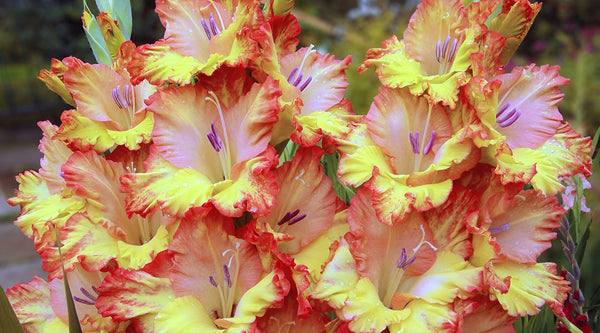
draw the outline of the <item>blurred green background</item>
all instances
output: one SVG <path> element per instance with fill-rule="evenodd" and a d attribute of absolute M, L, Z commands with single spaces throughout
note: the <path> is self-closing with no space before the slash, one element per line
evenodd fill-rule
<path fill-rule="evenodd" d="M 41 135 L 36 126 L 37 121 L 48 119 L 58 125 L 61 112 L 70 107 L 35 78 L 40 70 L 49 67 L 51 58 L 61 59 L 71 55 L 88 62 L 95 62 L 81 25 L 82 1 L 46 0 L 5 0 L 0 5 L 0 146 L 18 144 L 18 140 L 38 141 Z M 600 124 L 600 3 L 596 0 L 545 0 L 542 9 L 524 42 L 510 64 L 520 66 L 531 63 L 561 65 L 560 75 L 571 79 L 569 86 L 564 89 L 565 96 L 559 107 L 565 118 L 575 130 L 592 137 Z M 348 74 L 350 84 L 347 97 L 351 99 L 355 113 L 366 113 L 379 85 L 372 69 L 359 76 L 355 70 L 363 60 L 367 49 L 380 46 L 380 42 L 395 34 L 400 37 L 419 1 L 411 0 L 335 0 L 319 1 L 297 0 L 295 14 L 302 25 L 301 46 L 313 44 L 322 53 L 330 53 L 341 59 L 349 54 L 354 58 Z M 597 223 L 592 223 L 586 252 L 582 265 L 582 288 L 589 304 L 600 304 L 600 267 L 594 260 L 600 252 L 600 238 Z M 152 42 L 161 37 L 163 30 L 154 11 L 154 1 L 132 0 L 133 22 L 132 40 L 138 45 Z M 592 189 L 586 192 L 588 206 L 593 210 L 589 217 L 594 222 L 600 215 L 600 177 L 592 176 Z M 566 265 L 557 240 L 556 246 L 546 257 Z M 590 315 L 598 322 L 598 308 L 590 307 Z M 596 162 L 593 169 L 598 176 L 600 171 Z"/>

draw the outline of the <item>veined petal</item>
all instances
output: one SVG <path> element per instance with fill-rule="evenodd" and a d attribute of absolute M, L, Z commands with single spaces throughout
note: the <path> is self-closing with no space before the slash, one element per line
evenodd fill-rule
<path fill-rule="evenodd" d="M 232 219 L 223 216 L 213 209 L 208 210 L 193 209 L 181 223 L 168 250 L 173 256 L 173 265 L 169 273 L 175 295 L 179 296 L 192 295 L 200 301 L 213 320 L 233 317 L 235 306 L 240 306 L 241 299 L 246 292 L 261 280 L 263 270 L 257 249 L 246 241 L 233 236 L 234 228 Z M 235 317 L 239 313 L 235 309 Z"/>
<path fill-rule="evenodd" d="M 119 321 L 132 320 L 138 327 L 142 326 L 147 330 L 154 330 L 153 325 L 146 327 L 142 325 L 148 322 L 152 323 L 155 317 L 169 302 L 175 298 L 168 278 L 159 278 L 143 271 L 118 269 L 105 278 L 98 289 L 99 293 L 98 299 L 96 305 L 98 312 L 104 316 L 111 316 L 114 320 Z"/>
<path fill-rule="evenodd" d="M 20 283 L 6 290 L 6 294 L 15 312 L 19 321 L 26 332 L 43 332 L 48 324 L 57 317 L 50 305 L 50 292 L 48 288 L 48 283 L 44 280 L 34 275 L 32 279 L 28 284 Z"/>
<path fill-rule="evenodd" d="M 497 301 L 491 301 L 487 295 L 479 295 L 465 300 L 456 300 L 454 310 L 459 316 L 459 327 L 462 327 L 462 332 L 484 333 L 507 333 L 514 332 L 513 324 L 517 317 L 510 316 Z"/>
<path fill-rule="evenodd" d="M 44 179 L 50 193 L 57 194 L 64 188 L 64 180 L 60 175 L 61 167 L 67 160 L 71 156 L 72 152 L 62 141 L 53 139 L 53 136 L 58 132 L 58 127 L 47 121 L 42 122 L 38 122 L 38 125 L 43 132 L 43 137 L 39 145 L 39 149 L 45 155 L 40 161 L 41 167 L 39 171 L 40 174 Z"/>
<path fill-rule="evenodd" d="M 277 195 L 277 205 L 272 208 L 269 216 L 259 219 L 259 223 L 263 222 L 269 224 L 273 231 L 279 233 L 286 233 L 293 239 L 285 242 L 279 242 L 278 247 L 279 251 L 292 255 L 299 252 L 332 225 L 336 209 L 336 199 L 331 180 L 323 173 L 323 169 L 319 162 L 323 152 L 320 148 L 315 147 L 308 149 L 299 149 L 290 162 L 285 163 L 275 170 L 279 191 Z"/>
<path fill-rule="evenodd" d="M 479 199 L 474 193 L 465 187 L 458 185 L 454 185 L 449 197 L 445 204 L 423 213 L 424 218 L 428 223 L 433 233 L 433 238 L 437 248 L 441 251 L 445 250 L 457 254 L 465 259 L 471 256 L 473 252 L 471 235 L 466 226 L 475 223 L 479 214 L 476 204 Z"/>
<path fill-rule="evenodd" d="M 543 196 L 535 191 L 530 190 L 522 192 L 514 198 L 513 202 L 503 214 L 492 217 L 492 224 L 487 228 L 501 249 L 501 254 L 514 262 L 535 264 L 537 259 L 542 252 L 551 247 L 551 240 L 556 239 L 556 234 L 552 230 L 560 227 L 559 221 L 564 210 L 558 206 L 556 198 Z"/>
<path fill-rule="evenodd" d="M 552 263 L 526 264 L 521 264 L 509 261 L 504 261 L 494 264 L 494 270 L 500 279 L 510 278 L 510 286 L 507 292 L 504 293 L 493 288 L 490 288 L 490 293 L 498 300 L 511 316 L 529 316 L 537 314 L 545 303 L 554 311 L 557 316 L 562 316 L 562 308 L 569 289 L 569 282 L 556 275 L 556 264 Z"/>
<path fill-rule="evenodd" d="M 523 68 L 519 67 L 514 69 L 511 73 L 499 75 L 495 78 L 502 81 L 499 92 L 499 97 L 496 129 L 506 137 L 506 141 L 511 148 L 528 148 L 535 149 L 540 146 L 555 134 L 562 121 L 562 117 L 556 105 L 562 99 L 563 95 L 558 87 L 566 85 L 569 81 L 558 74 L 559 66 L 550 67 L 546 65 L 537 68 L 534 64 Z"/>

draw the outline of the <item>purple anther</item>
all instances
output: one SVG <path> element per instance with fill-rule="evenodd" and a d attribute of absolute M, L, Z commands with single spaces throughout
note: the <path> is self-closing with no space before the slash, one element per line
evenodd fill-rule
<path fill-rule="evenodd" d="M 125 102 L 127 106 L 128 107 L 132 105 L 133 105 L 131 98 L 132 92 L 132 88 L 130 85 L 126 85 L 124 88 L 124 96 Z"/>
<path fill-rule="evenodd" d="M 419 152 L 419 133 L 417 130 L 415 134 L 412 132 L 409 133 L 409 138 L 412 148 L 413 153 L 418 154 Z"/>
<path fill-rule="evenodd" d="M 96 303 L 89 300 L 83 299 L 76 296 L 75 297 L 74 295 L 73 300 L 83 304 L 89 305 L 93 305 Z"/>
<path fill-rule="evenodd" d="M 455 37 L 454 39 L 448 55 L 447 58 L 447 62 L 452 62 L 455 56 L 456 51 L 457 47 L 458 41 Z"/>
<path fill-rule="evenodd" d="M 505 224 L 498 226 L 490 228 L 488 230 L 492 236 L 505 231 L 508 231 L 510 227 L 510 223 L 505 223 Z"/>
<path fill-rule="evenodd" d="M 124 102 L 120 93 L 120 87 L 118 84 L 118 86 L 112 89 L 112 96 L 115 103 L 118 107 L 120 109 L 126 108 L 125 107 Z"/>
<path fill-rule="evenodd" d="M 220 32 L 215 21 L 212 13 L 210 13 L 209 18 L 209 22 L 211 29 L 211 31 L 213 35 L 213 37 L 219 34 Z"/>
<path fill-rule="evenodd" d="M 215 127 L 214 122 L 211 122 L 211 132 L 207 132 L 207 137 L 213 148 L 216 152 L 220 152 L 224 145 L 221 139 L 216 132 L 216 128 Z"/>
<path fill-rule="evenodd" d="M 292 84 L 292 80 L 296 79 L 295 78 L 295 76 L 299 70 L 299 67 L 295 67 L 290 73 L 287 79 L 287 82 L 291 84 Z"/>
<path fill-rule="evenodd" d="M 499 123 L 502 123 L 513 117 L 517 110 L 518 109 L 514 108 L 509 112 L 504 112 L 495 120 Z"/>
<path fill-rule="evenodd" d="M 448 49 L 448 45 L 451 39 L 451 37 L 449 36 L 447 36 L 444 42 L 442 48 L 441 57 L 444 61 L 446 58 L 446 57 Z"/>
<path fill-rule="evenodd" d="M 432 130 L 431 137 L 430 139 L 424 148 L 423 155 L 427 155 L 431 149 L 434 141 L 436 137 L 436 131 L 434 130 Z"/>
<path fill-rule="evenodd" d="M 223 265 L 223 269 L 227 286 L 229 288 L 233 287 L 232 286 L 232 283 L 230 273 L 227 265 Z"/>
<path fill-rule="evenodd" d="M 84 288 L 80 288 L 81 293 L 89 299 L 94 302 L 98 299 L 97 298 Z"/>
<path fill-rule="evenodd" d="M 521 114 L 521 112 L 515 109 L 513 109 L 517 111 L 515 112 L 511 112 L 511 117 L 505 121 L 501 122 L 498 122 L 498 125 L 503 128 L 510 126 L 514 123 L 520 118 Z"/>
<path fill-rule="evenodd" d="M 303 91 L 308 85 L 312 80 L 312 76 L 309 76 L 301 86 L 299 87 L 300 91 Z"/>
<path fill-rule="evenodd" d="M 218 287 L 218 284 L 212 275 L 210 276 L 209 277 L 209 281 L 214 287 Z"/>
<path fill-rule="evenodd" d="M 287 212 L 284 216 L 277 224 L 277 225 L 281 225 L 289 221 L 298 215 L 300 211 L 299 209 L 294 210 L 296 211 L 291 212 Z"/>
<path fill-rule="evenodd" d="M 288 225 L 292 225 L 304 219 L 307 215 L 308 214 L 303 214 L 301 215 L 296 217 L 291 220 L 288 224 Z"/>
<path fill-rule="evenodd" d="M 208 23 L 207 22 L 203 17 L 202 19 L 201 17 L 200 22 L 206 35 L 209 40 L 212 39 L 213 35 L 210 28 Z"/>
<path fill-rule="evenodd" d="M 397 262 L 397 268 L 405 270 L 415 261 L 416 257 L 416 256 L 410 257 L 412 258 L 407 258 L 407 254 L 405 248 L 402 248 L 401 256 L 399 260 Z"/>
<path fill-rule="evenodd" d="M 498 118 L 512 105 L 510 104 L 512 103 L 508 102 L 502 106 L 497 112 L 496 114 L 496 118 Z"/>
<path fill-rule="evenodd" d="M 96 287 L 94 286 L 91 287 L 94 292 L 98 295 L 99 295 L 99 293 Z"/>
<path fill-rule="evenodd" d="M 442 57 L 441 50 L 441 40 L 438 40 L 436 44 L 436 51 L 435 49 L 436 55 L 436 59 L 439 63 L 440 62 Z"/>
<path fill-rule="evenodd" d="M 299 73 L 298 74 L 298 75 L 296 79 L 292 84 L 292 85 L 297 87 L 300 82 L 301 82 L 303 78 L 303 74 L 301 72 Z"/>

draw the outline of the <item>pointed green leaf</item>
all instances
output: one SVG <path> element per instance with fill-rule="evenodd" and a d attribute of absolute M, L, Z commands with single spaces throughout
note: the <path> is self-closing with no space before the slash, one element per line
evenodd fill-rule
<path fill-rule="evenodd" d="M 72 294 L 69 286 L 67 277 L 66 272 L 64 268 L 64 263 L 62 257 L 60 240 L 59 239 L 58 230 L 55 230 L 57 242 L 57 246 L 63 274 L 63 280 L 67 305 L 69 325 L 69 333 L 82 333 L 82 331 L 79 320 L 74 303 Z"/>
<path fill-rule="evenodd" d="M 113 64 L 112 63 L 112 59 L 109 54 L 108 49 L 100 28 L 94 16 L 89 13 L 87 6 L 84 1 L 85 8 L 84 13 L 84 19 L 87 23 L 87 29 L 84 23 L 84 30 L 89 43 L 97 62 L 109 65 Z"/>
<path fill-rule="evenodd" d="M 131 4 L 129 0 L 96 0 L 96 5 L 100 11 L 108 13 L 110 17 L 116 19 L 126 40 L 130 39 L 132 28 L 132 19 Z"/>

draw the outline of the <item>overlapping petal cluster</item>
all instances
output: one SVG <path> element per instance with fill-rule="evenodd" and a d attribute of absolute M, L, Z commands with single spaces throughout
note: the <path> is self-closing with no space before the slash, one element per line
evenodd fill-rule
<path fill-rule="evenodd" d="M 16 224 L 32 239 L 48 273 L 48 281 L 36 277 L 29 283 L 15 286 L 6 292 L 26 332 L 61 331 L 68 325 L 63 279 L 67 278 L 83 332 L 467 332 L 510 331 L 516 318 L 536 314 L 545 303 L 560 317 L 569 286 L 552 263 L 537 263 L 539 255 L 549 247 L 564 211 L 554 196 L 564 191 L 563 178 L 591 175 L 591 139 L 582 137 L 563 122 L 556 103 L 562 98 L 559 88 L 568 82 L 555 67 L 530 65 L 505 72 L 504 66 L 528 30 L 540 6 L 524 0 L 496 1 L 424 0 L 417 9 L 401 41 L 395 36 L 369 52 L 359 71 L 374 67 L 382 84 L 366 116 L 356 116 L 345 96 L 349 56 L 341 61 L 309 47 L 298 48 L 299 23 L 290 12 L 294 1 L 220 0 L 157 0 L 156 10 L 165 29 L 164 39 L 140 46 L 113 36 L 120 26 L 105 13 L 100 16 L 112 64 L 89 64 L 72 57 L 53 61 L 51 71 L 43 71 L 39 78 L 75 108 L 64 112 L 59 127 L 42 121 L 41 168 L 18 175 L 19 189 L 9 203 L 22 206 Z M 338 178 L 325 176 L 323 164 L 339 154 Z M 336 196 L 335 183 L 356 194 L 346 203 Z"/>

